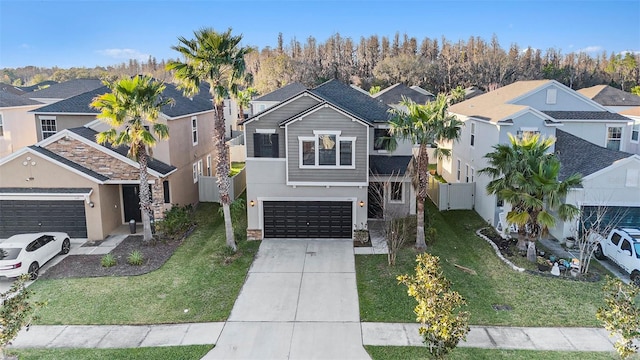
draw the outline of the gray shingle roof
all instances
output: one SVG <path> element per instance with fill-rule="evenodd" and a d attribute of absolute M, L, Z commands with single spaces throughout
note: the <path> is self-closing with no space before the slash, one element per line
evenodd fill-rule
<path fill-rule="evenodd" d="M 109 179 L 108 177 L 94 171 L 74 162 L 67 159 L 58 155 L 57 154 L 46 149 L 38 146 L 33 145 L 28 147 L 37 152 L 58 162 L 62 163 L 96 179 L 101 181 L 105 181 Z"/>
<path fill-rule="evenodd" d="M 19 89 L 23 91 L 24 92 L 31 92 L 36 90 L 40 88 L 41 87 L 49 86 L 59 83 L 56 81 L 50 80 L 46 80 L 34 85 L 28 86 L 16 87 Z"/>
<path fill-rule="evenodd" d="M 405 175 L 408 166 L 413 156 L 398 156 L 376 155 L 369 155 L 369 164 L 370 172 L 377 175 L 394 175 L 401 176 Z"/>
<path fill-rule="evenodd" d="M 584 176 L 590 175 L 611 165 L 616 161 L 627 158 L 634 155 L 625 152 L 608 149 L 597 145 L 583 139 L 561 130 L 556 130 L 556 134 L 555 153 L 561 163 L 559 178 L 561 181 L 573 174 L 578 173 Z"/>
<path fill-rule="evenodd" d="M 212 110 L 213 106 L 207 85 L 201 85 L 199 93 L 192 98 L 183 97 L 182 91 L 178 90 L 173 84 L 167 84 L 162 96 L 175 99 L 174 105 L 166 105 L 162 107 L 162 113 L 170 117 L 178 117 L 190 114 Z M 93 114 L 99 114 L 98 110 L 94 109 L 89 106 L 95 97 L 110 91 L 105 85 L 98 88 L 43 107 L 33 111 L 35 113 L 70 113 Z"/>
<path fill-rule="evenodd" d="M 629 119 L 619 114 L 611 112 L 603 111 L 543 111 L 543 113 L 550 116 L 555 119 L 560 120 L 620 120 L 629 121 Z"/>
<path fill-rule="evenodd" d="M 606 85 L 601 85 L 579 90 L 577 91 L 581 93 L 601 105 L 606 106 L 640 106 L 640 96 Z"/>
<path fill-rule="evenodd" d="M 390 107 L 371 97 L 337 80 L 330 80 L 311 90 L 312 93 L 324 99 L 342 109 L 366 121 L 372 122 L 387 122 L 390 118 L 389 112 Z"/>
<path fill-rule="evenodd" d="M 0 91 L 0 107 L 8 107 L 19 106 L 32 105 L 43 104 L 39 102 L 10 92 Z"/>
<path fill-rule="evenodd" d="M 296 82 L 294 82 L 272 92 L 266 94 L 253 100 L 254 101 L 275 101 L 282 102 L 308 89 L 303 84 Z"/>
<path fill-rule="evenodd" d="M 61 99 L 65 99 L 99 88 L 103 86 L 101 80 L 97 79 L 74 79 L 65 82 L 53 84 L 46 88 L 39 90 L 32 91 L 22 95 L 29 98 L 42 98 Z"/>
<path fill-rule="evenodd" d="M 89 188 L 22 188 L 4 187 L 0 187 L 0 193 L 6 194 L 13 193 L 65 193 L 84 194 L 88 194 L 93 189 Z"/>
<path fill-rule="evenodd" d="M 161 161 L 154 159 L 150 159 L 148 163 L 148 168 L 154 170 L 162 175 L 166 175 L 177 168 L 167 164 Z M 91 141 L 96 143 L 96 135 L 99 133 L 89 128 L 83 127 L 79 127 L 75 128 L 68 129 L 68 130 L 81 136 Z M 119 154 L 126 157 L 129 149 L 129 147 L 123 145 L 115 148 L 108 144 L 103 144 L 105 145 L 100 145 L 118 153 Z"/>
<path fill-rule="evenodd" d="M 402 83 L 398 83 L 387 88 L 371 96 L 375 99 L 377 99 L 385 104 L 399 104 L 402 100 L 403 96 L 413 101 L 418 104 L 423 104 L 434 99 L 434 96 L 430 96 L 408 87 Z"/>

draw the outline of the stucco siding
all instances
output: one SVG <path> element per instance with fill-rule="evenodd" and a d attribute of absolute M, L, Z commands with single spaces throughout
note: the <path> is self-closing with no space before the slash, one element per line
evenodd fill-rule
<path fill-rule="evenodd" d="M 197 115 L 198 141 L 197 145 L 193 145 L 192 136 L 191 115 L 167 121 L 169 129 L 169 140 L 168 138 L 170 159 L 164 159 L 164 155 L 158 159 L 174 166 L 179 169 L 186 166 L 190 168 L 195 159 L 200 158 L 206 154 L 213 152 L 213 123 L 214 119 L 213 112 L 209 112 Z"/>
<path fill-rule="evenodd" d="M 305 116 L 302 120 L 296 121 L 289 124 L 286 131 L 288 152 L 287 157 L 289 175 L 288 182 L 316 182 L 320 183 L 341 182 L 366 182 L 368 171 L 368 146 L 367 142 L 368 136 L 368 126 L 352 119 L 329 107 L 325 107 Z M 355 169 L 343 168 L 300 168 L 300 148 L 299 137 L 314 137 L 314 131 L 340 131 L 340 137 L 356 137 L 354 150 L 355 156 Z"/>
<path fill-rule="evenodd" d="M 554 85 L 551 85 L 513 103 L 519 105 L 527 105 L 541 111 L 602 111 L 602 108 L 592 103 L 588 100 L 578 95 L 577 93 L 571 94 L 567 90 Z M 557 95 L 555 104 L 547 104 L 547 89 L 555 89 Z"/>
<path fill-rule="evenodd" d="M 100 215 L 101 232 L 96 239 L 102 239 L 109 235 L 113 230 L 123 224 L 123 218 L 120 185 L 98 185 L 98 193 L 91 196 L 95 205 L 91 210 L 91 208 L 86 211 L 87 217 L 92 216 L 91 221 L 93 221 L 94 212 Z"/>
<path fill-rule="evenodd" d="M 37 140 L 39 141 L 43 140 L 42 131 L 42 118 L 55 118 L 56 132 L 59 132 L 65 129 L 74 128 L 83 126 L 92 121 L 96 119 L 96 115 L 57 115 L 37 114 L 36 117 L 36 124 Z"/>
<path fill-rule="evenodd" d="M 35 115 L 27 112 L 43 105 L 42 104 L 29 106 L 10 108 L 0 108 L 0 115 L 2 116 L 3 134 L 0 138 L 0 157 L 6 156 L 18 150 L 23 147 L 37 143 L 37 133 L 35 123 Z"/>

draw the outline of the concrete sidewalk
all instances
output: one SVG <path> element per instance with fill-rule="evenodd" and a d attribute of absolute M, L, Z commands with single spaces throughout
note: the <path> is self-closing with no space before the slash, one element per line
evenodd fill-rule
<path fill-rule="evenodd" d="M 228 336 L 239 336 L 238 331 L 247 331 L 237 351 L 243 349 L 245 356 L 240 358 L 252 358 L 246 352 L 270 346 L 272 338 L 289 336 L 290 341 L 295 326 L 298 331 L 303 333 L 315 324 L 309 322 L 298 324 L 291 322 L 230 322 L 226 324 L 222 322 L 202 323 L 128 326 L 32 326 L 29 331 L 22 331 L 10 347 L 15 348 L 120 348 L 216 344 L 224 328 Z M 614 352 L 613 341 L 605 330 L 600 328 L 547 328 L 484 326 L 472 326 L 465 342 L 460 342 L 459 347 L 495 349 L 516 349 L 537 350 Z M 362 332 L 362 345 L 386 346 L 424 346 L 418 332 L 419 325 L 414 323 L 377 323 L 365 322 L 355 326 Z M 344 324 L 333 325 L 329 322 L 314 323 L 333 338 L 344 335 L 340 329 Z M 306 342 L 323 341 L 312 335 Z M 212 353 L 205 358 L 215 358 Z M 226 354 L 230 349 L 222 349 Z M 221 349 L 225 345 L 220 343 Z"/>

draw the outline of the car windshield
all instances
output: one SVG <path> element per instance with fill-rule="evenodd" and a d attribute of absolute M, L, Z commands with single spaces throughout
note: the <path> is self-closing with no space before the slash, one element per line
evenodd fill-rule
<path fill-rule="evenodd" d="M 635 242 L 634 245 L 636 256 L 639 260 L 640 258 L 640 242 Z"/>
<path fill-rule="evenodd" d="M 0 248 L 0 260 L 13 260 L 17 258 L 21 250 L 21 248 Z"/>

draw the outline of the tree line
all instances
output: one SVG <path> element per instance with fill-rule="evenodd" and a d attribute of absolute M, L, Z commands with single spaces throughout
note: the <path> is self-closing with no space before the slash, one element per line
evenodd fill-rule
<path fill-rule="evenodd" d="M 581 52 L 562 53 L 560 49 L 551 48 L 544 51 L 529 47 L 523 48 L 515 43 L 504 49 L 495 35 L 488 41 L 480 37 L 471 37 L 467 40 L 452 41 L 444 37 L 418 39 L 405 34 L 397 33 L 392 37 L 373 35 L 355 40 L 335 33 L 322 43 L 312 36 L 301 42 L 295 37 L 286 42 L 280 32 L 276 47 L 255 48 L 246 57 L 247 72 L 253 75 L 255 89 L 262 95 L 292 82 L 299 82 L 311 87 L 330 79 L 336 79 L 358 85 L 367 90 L 373 86 L 385 87 L 400 82 L 410 85 L 418 85 L 434 93 L 450 91 L 458 86 L 466 87 L 475 86 L 487 91 L 521 80 L 554 79 L 574 89 L 578 89 L 600 84 L 607 84 L 627 91 L 640 84 L 640 55 L 628 52 L 617 54 L 604 51 L 597 55 Z M 21 85 L 33 84 L 45 80 L 62 81 L 80 77 L 99 78 L 108 75 L 114 76 L 148 74 L 158 79 L 170 81 L 171 77 L 165 70 L 166 61 L 150 57 L 147 62 L 135 60 L 107 67 L 61 69 L 57 68 L 42 68 L 30 66 L 13 69 L 2 69 L 0 82 Z"/>

